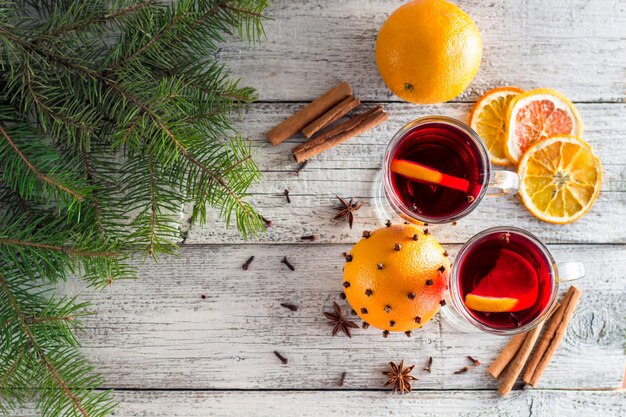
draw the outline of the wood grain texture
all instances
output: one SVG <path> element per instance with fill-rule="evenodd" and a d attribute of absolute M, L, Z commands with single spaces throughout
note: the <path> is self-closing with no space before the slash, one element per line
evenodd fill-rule
<path fill-rule="evenodd" d="M 483 39 L 483 59 L 476 78 L 465 92 L 456 100 L 473 100 L 490 88 L 503 85 L 518 85 L 525 88 L 550 87 L 559 89 L 574 101 L 625 101 L 623 52 L 626 48 L 626 35 L 621 28 L 626 27 L 626 9 L 620 0 L 597 1 L 575 0 L 544 1 L 538 0 L 517 0 L 497 1 L 463 0 L 455 2 L 475 20 Z M 270 19 L 265 24 L 267 38 L 258 46 L 247 46 L 236 40 L 226 44 L 218 55 L 247 84 L 258 88 L 261 100 L 306 101 L 318 96 L 331 86 L 345 78 L 352 85 L 356 96 L 364 100 L 397 100 L 385 86 L 377 71 L 374 58 L 374 47 L 378 30 L 386 18 L 405 1 L 353 0 L 338 1 L 282 0 L 273 2 L 269 12 Z"/>
<path fill-rule="evenodd" d="M 86 353 L 106 378 L 108 386 L 117 388 L 270 389 L 330 389 L 343 371 L 351 373 L 344 388 L 357 389 L 380 388 L 385 379 L 381 373 L 389 361 L 405 360 L 422 368 L 430 355 L 434 358 L 431 375 L 418 369 L 416 387 L 426 389 L 492 389 L 498 384 L 486 372 L 487 366 L 507 342 L 506 338 L 457 330 L 439 316 L 409 338 L 402 333 L 385 338 L 375 328 L 355 330 L 352 340 L 342 336 L 332 337 L 322 312 L 331 310 L 333 300 L 347 306 L 339 297 L 343 263 L 342 252 L 350 248 L 346 245 L 258 245 L 185 246 L 179 256 L 161 258 L 158 263 L 140 264 L 140 280 L 116 283 L 105 292 L 87 292 L 81 297 L 94 302 L 95 316 L 85 318 L 85 334 L 80 336 Z M 626 301 L 626 281 L 622 278 L 626 265 L 626 248 L 619 245 L 557 245 L 551 247 L 558 262 L 581 259 L 588 269 L 588 276 L 576 284 L 584 294 L 565 339 L 543 377 L 539 388 L 612 388 L 621 386 L 624 355 L 623 347 L 624 317 L 618 313 Z M 463 375 L 453 375 L 454 371 L 468 364 L 466 355 L 477 356 L 484 364 Z M 289 359 L 289 365 L 282 365 L 273 353 L 276 349 Z M 280 306 L 284 302 L 294 303 L 300 308 L 295 313 Z M 285 255 L 296 268 L 290 272 L 280 261 Z M 252 255 L 256 256 L 247 272 L 240 266 Z M 82 290 L 79 286 L 69 286 L 64 290 L 72 295 Z M 446 246 L 453 258 L 459 245 Z"/>
<path fill-rule="evenodd" d="M 287 416 L 292 417 L 336 417 L 345 416 L 378 417 L 382 415 L 397 416 L 415 415 L 433 417 L 548 417 L 563 416 L 567 417 L 601 415 L 605 417 L 622 417 L 626 411 L 625 393 L 617 391 L 551 391 L 532 390 L 523 392 L 513 392 L 505 400 L 492 391 L 419 391 L 403 395 L 394 395 L 385 391 L 306 392 L 302 391 L 231 392 L 217 391 L 202 392 L 192 391 L 131 391 L 114 393 L 120 404 L 114 415 L 118 417 L 144 416 L 165 417 L 239 417 L 244 416 L 267 417 Z M 11 417 L 31 417 L 36 414 L 32 409 L 24 408 L 13 413 Z"/>
<path fill-rule="evenodd" d="M 272 243 L 299 243 L 301 234 L 317 234 L 319 243 L 354 242 L 360 235 L 362 229 L 373 229 L 382 225 L 385 219 L 378 219 L 373 207 L 374 185 L 387 143 L 397 130 L 413 119 L 422 116 L 440 114 L 467 121 L 471 104 L 445 104 L 430 106 L 417 106 L 409 104 L 388 104 L 384 106 L 389 115 L 389 121 L 312 159 L 298 177 L 294 172 L 297 166 L 291 155 L 291 148 L 305 140 L 301 135 L 275 147 L 270 147 L 264 135 L 272 126 L 295 111 L 302 104 L 284 104 L 269 103 L 253 105 L 242 117 L 243 133 L 259 148 L 255 158 L 264 173 L 264 181 L 252 187 L 250 200 L 261 213 L 274 222 L 266 233 L 250 241 Z M 486 198 L 475 212 L 460 221 L 456 227 L 446 226 L 432 227 L 435 234 L 442 242 L 461 243 L 485 228 L 506 224 L 525 228 L 550 243 L 626 243 L 626 222 L 622 220 L 626 203 L 626 123 L 626 104 L 597 104 L 577 104 L 586 126 L 584 138 L 591 144 L 603 163 L 604 175 L 601 195 L 591 211 L 577 222 L 569 225 L 552 225 L 537 220 L 523 205 L 517 196 Z M 214 211 L 205 228 L 195 227 L 189 233 L 187 243 L 230 243 L 243 242 L 236 229 L 226 229 Z M 350 230 L 345 224 L 330 221 L 334 214 L 335 194 L 345 197 L 355 197 L 369 202 L 357 213 L 356 230 Z M 283 189 L 289 189 L 292 203 L 287 204 L 283 194 Z"/>

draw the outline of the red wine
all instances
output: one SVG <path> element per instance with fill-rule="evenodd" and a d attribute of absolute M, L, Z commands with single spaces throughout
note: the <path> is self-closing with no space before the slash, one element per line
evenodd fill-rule
<path fill-rule="evenodd" d="M 491 292 L 498 288 L 506 288 L 508 294 L 488 294 L 494 297 L 511 296 L 516 290 L 517 283 L 513 281 L 520 278 L 526 271 L 516 270 L 527 264 L 532 270 L 533 275 L 532 279 L 536 280 L 536 288 L 519 292 L 515 298 L 520 299 L 520 305 L 523 309 L 512 312 L 505 312 L 491 313 L 472 310 L 466 306 L 467 310 L 476 320 L 489 327 L 500 329 L 511 329 L 527 324 L 543 313 L 549 304 L 553 294 L 553 270 L 550 260 L 536 243 L 527 237 L 514 231 L 503 231 L 499 230 L 482 237 L 471 245 L 459 261 L 457 277 L 461 299 L 466 301 L 466 296 L 477 288 L 483 279 L 489 275 L 508 280 L 491 287 Z M 515 260 L 517 258 L 524 262 L 498 262 L 498 259 Z"/>
<path fill-rule="evenodd" d="M 469 181 L 468 193 L 444 186 L 414 181 L 394 172 L 390 172 L 392 189 L 406 208 L 418 217 L 443 222 L 453 218 L 462 213 L 472 205 L 479 196 L 485 182 L 485 176 L 490 170 L 484 166 L 480 151 L 470 136 L 458 128 L 444 123 L 432 122 L 417 126 L 403 135 L 391 156 L 391 160 L 405 160 L 417 163 L 455 177 Z"/>

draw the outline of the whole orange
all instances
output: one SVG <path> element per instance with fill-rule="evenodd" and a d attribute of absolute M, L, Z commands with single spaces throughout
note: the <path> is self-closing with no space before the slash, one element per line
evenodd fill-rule
<path fill-rule="evenodd" d="M 362 238 L 346 256 L 343 287 L 346 298 L 352 307 L 365 322 L 380 329 L 391 331 L 407 331 L 421 327 L 438 312 L 447 286 L 450 263 L 446 252 L 434 238 L 416 226 L 399 224 L 381 228 Z"/>
<path fill-rule="evenodd" d="M 393 12 L 380 29 L 376 44 L 376 63 L 382 78 L 390 90 L 403 100 L 421 104 L 439 103 L 453 99 L 466 89 L 477 73 L 482 56 L 482 43 L 480 33 L 472 19 L 458 7 L 444 0 L 415 0 L 403 5 Z"/>

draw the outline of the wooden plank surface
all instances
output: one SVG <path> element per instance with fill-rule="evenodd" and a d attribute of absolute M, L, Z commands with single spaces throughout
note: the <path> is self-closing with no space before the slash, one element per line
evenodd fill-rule
<path fill-rule="evenodd" d="M 625 415 L 624 391 L 588 391 L 583 389 L 611 389 L 622 386 L 626 321 L 622 311 L 626 301 L 626 124 L 625 52 L 626 48 L 626 3 L 622 0 L 558 0 L 456 1 L 475 20 L 483 35 L 484 55 L 478 75 L 465 93 L 450 103 L 425 107 L 400 103 L 381 82 L 373 60 L 375 36 L 384 19 L 404 1 L 355 0 L 331 1 L 279 0 L 272 2 L 266 27 L 267 38 L 257 46 L 229 40 L 217 55 L 247 85 L 257 87 L 261 101 L 240 116 L 241 132 L 259 148 L 256 159 L 265 175 L 264 182 L 253 187 L 250 200 L 273 224 L 266 234 L 246 242 L 214 215 L 205 228 L 191 229 L 179 256 L 160 258 L 158 263 L 139 263 L 140 280 L 117 283 L 104 292 L 84 291 L 83 283 L 69 282 L 62 291 L 94 302 L 94 316 L 86 318 L 81 338 L 86 351 L 122 403 L 116 416 L 331 416 L 338 415 L 524 416 Z M 342 253 L 366 230 L 381 224 L 373 208 L 375 178 L 388 140 L 403 124 L 419 116 L 441 114 L 465 120 L 474 100 L 483 92 L 498 85 L 557 88 L 575 101 L 585 124 L 585 136 L 603 161 L 604 181 L 599 201 L 583 219 L 569 226 L 551 226 L 533 219 L 516 197 L 487 199 L 475 212 L 455 226 L 428 227 L 454 256 L 461 243 L 483 228 L 504 224 L 527 228 L 548 243 L 558 261 L 583 260 L 589 275 L 577 284 L 584 294 L 563 344 L 540 382 L 541 390 L 516 391 L 503 400 L 494 391 L 496 384 L 486 373 L 486 367 L 504 345 L 507 339 L 458 330 L 439 316 L 409 339 L 400 333 L 385 339 L 374 329 L 356 331 L 353 338 L 332 337 L 322 313 L 339 299 Z M 264 136 L 271 127 L 344 78 L 368 107 L 382 102 L 391 117 L 385 124 L 313 159 L 299 178 L 289 150 L 304 139 L 298 136 L 275 148 L 268 145 Z M 416 395 L 394 396 L 380 390 L 387 361 L 405 359 L 421 368 L 429 356 L 435 358 L 431 375 L 417 369 Z M 331 221 L 335 194 L 362 199 L 369 203 L 358 212 L 355 230 Z M 452 373 L 464 365 L 468 354 L 479 357 L 484 365 L 460 376 Z M 285 254 L 297 268 L 292 273 L 279 262 Z M 276 349 L 289 358 L 289 365 L 281 365 L 273 353 Z M 256 257 L 247 273 L 241 270 L 241 265 L 251 254 Z M 281 301 L 299 304 L 297 313 L 280 307 Z M 318 240 L 303 245 L 299 236 L 314 233 Z M 343 371 L 349 372 L 343 388 L 334 385 Z M 281 191 L 289 188 L 292 203 L 287 205 Z M 33 415 L 28 408 L 15 416 Z"/>
<path fill-rule="evenodd" d="M 348 305 L 338 297 L 341 288 L 342 251 L 349 249 L 347 245 L 211 245 L 184 247 L 179 257 L 167 257 L 140 267 L 140 280 L 117 283 L 104 292 L 86 292 L 82 298 L 93 301 L 96 315 L 85 319 L 85 334 L 81 336 L 86 352 L 114 388 L 253 389 L 330 389 L 343 371 L 351 373 L 344 387 L 354 389 L 379 389 L 384 381 L 382 373 L 389 361 L 405 360 L 422 368 L 429 356 L 434 358 L 431 375 L 419 370 L 416 389 L 464 389 L 495 388 L 497 383 L 486 374 L 486 368 L 506 342 L 506 338 L 457 330 L 439 316 L 408 339 L 402 332 L 385 339 L 377 329 L 355 330 L 352 340 L 342 336 L 332 337 L 322 312 L 331 310 L 333 300 Z M 623 341 L 624 321 L 619 313 L 626 301 L 626 281 L 622 278 L 626 265 L 626 247 L 619 245 L 555 245 L 550 247 L 559 262 L 581 259 L 587 266 L 588 276 L 575 284 L 583 290 L 583 297 L 564 342 L 541 381 L 540 388 L 615 388 L 621 386 L 624 361 Z M 466 354 L 478 357 L 484 364 L 461 376 L 452 373 L 467 364 Z M 290 360 L 284 367 L 272 353 L 276 349 Z M 296 269 L 292 272 L 279 262 L 286 255 Z M 280 306 L 283 301 L 300 306 L 296 313 Z M 240 266 L 251 255 L 256 256 L 247 272 Z M 68 293 L 78 293 L 82 288 L 72 286 L 65 288 Z M 446 247 L 454 257 L 459 245 Z"/>
<path fill-rule="evenodd" d="M 518 85 L 526 87 L 556 87 L 575 101 L 625 101 L 623 52 L 626 48 L 626 9 L 622 0 L 593 1 L 581 0 L 544 1 L 540 0 L 516 0 L 498 1 L 462 0 L 455 2 L 473 18 L 482 34 L 484 51 L 479 72 L 467 91 L 456 100 L 473 100 L 486 90 L 497 85 Z M 378 75 L 374 59 L 374 45 L 379 28 L 390 13 L 405 1 L 355 0 L 333 1 L 281 0 L 272 2 L 265 28 L 268 38 L 256 46 L 246 46 L 237 41 L 225 45 L 219 55 L 235 73 L 241 74 L 244 82 L 257 88 L 262 100 L 283 101 L 305 101 L 317 96 L 341 79 L 348 79 L 359 97 L 366 100 L 395 100 Z"/>
<path fill-rule="evenodd" d="M 426 391 L 404 396 L 392 395 L 387 392 L 338 392 L 233 392 L 211 391 L 207 392 L 177 391 L 131 391 L 115 393 L 121 402 L 115 417 L 145 416 L 164 417 L 188 417 L 211 416 L 236 417 L 246 416 L 265 417 L 287 416 L 296 417 L 330 417 L 347 416 L 378 417 L 382 415 L 399 416 L 417 415 L 435 417 L 490 417 L 495 416 L 518 417 L 591 416 L 600 413 L 604 417 L 621 417 L 625 411 L 625 392 L 535 391 L 512 393 L 508 399 L 499 399 L 495 392 L 475 391 L 448 391 L 440 392 Z M 32 409 L 25 408 L 11 415 L 15 417 L 30 417 L 34 414 Z"/>
<path fill-rule="evenodd" d="M 250 241 L 273 243 L 299 243 L 301 235 L 312 233 L 318 236 L 317 242 L 335 242 L 350 243 L 360 236 L 360 229 L 373 229 L 383 224 L 385 220 L 377 217 L 374 207 L 376 177 L 388 142 L 397 130 L 412 119 L 427 115 L 441 114 L 467 121 L 471 104 L 445 104 L 430 106 L 416 106 L 409 104 L 385 104 L 390 117 L 388 122 L 314 158 L 298 178 L 294 173 L 297 166 L 291 155 L 291 148 L 303 141 L 303 137 L 294 138 L 276 147 L 270 146 L 265 137 L 266 131 L 303 105 L 299 103 L 287 104 L 255 104 L 241 118 L 242 131 L 259 148 L 255 159 L 264 172 L 264 181 L 252 187 L 250 200 L 256 208 L 274 222 L 268 232 Z M 486 198 L 478 208 L 455 227 L 447 226 L 436 227 L 438 237 L 442 242 L 461 243 L 485 228 L 504 224 L 515 225 L 537 234 L 548 243 L 626 243 L 626 224 L 623 220 L 626 204 L 626 123 L 626 104 L 577 104 L 585 124 L 584 138 L 591 144 L 603 163 L 603 186 L 599 199 L 590 212 L 577 222 L 569 225 L 552 225 L 539 221 L 527 210 L 516 196 Z M 223 243 L 243 242 L 235 229 L 225 229 L 223 222 L 215 214 L 204 228 L 196 227 L 190 231 L 186 243 Z M 334 214 L 335 194 L 345 197 L 354 197 L 369 202 L 357 214 L 358 231 L 350 231 L 346 225 L 330 221 Z M 292 203 L 288 205 L 282 192 L 289 188 Z"/>

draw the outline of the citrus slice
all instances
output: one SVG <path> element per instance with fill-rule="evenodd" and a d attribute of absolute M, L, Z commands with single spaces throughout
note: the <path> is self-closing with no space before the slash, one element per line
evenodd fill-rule
<path fill-rule="evenodd" d="M 521 159 L 518 171 L 520 178 L 520 185 L 519 194 L 523 202 L 533 215 L 542 220 L 550 223 L 561 224 L 570 223 L 577 220 L 589 210 L 596 200 L 599 194 L 602 181 L 602 167 L 599 159 L 588 144 L 579 138 L 567 136 L 556 136 L 539 142 L 530 148 Z"/>
<path fill-rule="evenodd" d="M 517 87 L 500 87 L 491 90 L 484 94 L 475 104 L 470 113 L 469 124 L 472 129 L 477 132 L 484 142 L 489 154 L 492 163 L 498 165 L 512 165 L 513 163 L 507 156 L 504 149 L 506 134 L 506 120 L 508 107 L 513 98 L 524 91 Z"/>
<path fill-rule="evenodd" d="M 442 173 L 434 169 L 414 162 L 398 159 L 394 159 L 391 164 L 390 169 L 391 171 L 414 181 L 441 185 L 446 187 L 455 189 L 467 193 L 470 185 L 468 180 Z"/>
<path fill-rule="evenodd" d="M 506 140 L 504 149 L 506 154 L 511 161 L 518 163 L 526 150 L 536 142 L 549 137 L 559 135 L 581 136 L 583 127 L 580 117 L 573 103 L 559 92 L 551 89 L 536 89 L 520 94 L 513 98 L 508 108 L 507 115 Z"/>
<path fill-rule="evenodd" d="M 465 302 L 466 307 L 476 311 L 487 312 L 511 312 L 520 311 L 530 307 L 536 302 L 538 295 L 538 277 L 536 271 L 528 261 L 518 254 L 508 249 L 502 249 L 493 268 L 466 297 Z"/>

